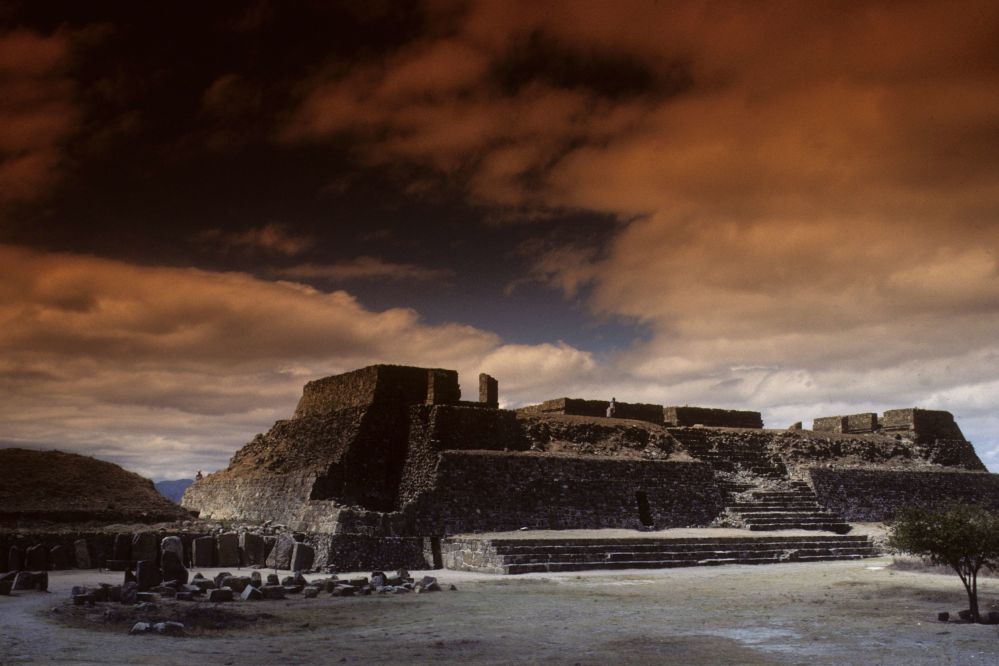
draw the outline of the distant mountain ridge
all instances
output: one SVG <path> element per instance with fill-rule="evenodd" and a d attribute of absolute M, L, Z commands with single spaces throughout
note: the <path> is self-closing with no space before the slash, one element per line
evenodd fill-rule
<path fill-rule="evenodd" d="M 194 479 L 179 479 L 175 480 L 166 480 L 158 482 L 154 484 L 157 491 L 162 495 L 173 502 L 179 504 L 182 497 L 186 489 L 193 483 Z"/>

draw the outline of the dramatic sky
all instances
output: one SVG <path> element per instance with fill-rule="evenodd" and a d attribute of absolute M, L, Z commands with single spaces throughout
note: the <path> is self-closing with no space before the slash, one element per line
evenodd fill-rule
<path fill-rule="evenodd" d="M 758 409 L 770 428 L 825 415 L 915 406 L 951 410 L 989 468 L 999 466 L 999 2 L 670 2 L 666 0 L 254 2 L 0 2 L 0 445 L 59 449 L 96 455 L 158 479 L 217 469 L 251 436 L 290 415 L 306 380 L 378 362 L 456 368 L 473 398 L 479 371 L 496 376 L 507 407 L 559 396 Z"/>

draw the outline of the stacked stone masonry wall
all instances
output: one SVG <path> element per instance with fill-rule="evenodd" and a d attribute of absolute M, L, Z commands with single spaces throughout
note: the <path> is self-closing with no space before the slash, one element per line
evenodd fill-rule
<path fill-rule="evenodd" d="M 882 424 L 884 431 L 910 431 L 921 441 L 927 441 L 935 439 L 965 440 L 963 434 L 954 420 L 953 415 L 946 411 L 930 410 L 912 408 L 906 409 L 887 410 L 884 414 Z"/>
<path fill-rule="evenodd" d="M 436 535 L 509 529 L 642 528 L 639 493 L 643 493 L 652 522 L 657 529 L 691 526 L 707 526 L 722 510 L 722 498 L 710 467 L 703 463 L 567 456 L 527 452 L 445 451 L 441 455 L 433 489 L 404 507 L 408 528 L 413 534 Z"/>
<path fill-rule="evenodd" d="M 294 418 L 328 415 L 340 409 L 377 404 L 390 404 L 400 406 L 425 403 L 448 404 L 456 402 L 461 398 L 457 372 L 452 370 L 434 369 L 387 365 L 375 365 L 339 375 L 324 378 L 307 383 L 295 412 Z"/>
<path fill-rule="evenodd" d="M 597 400 L 588 400 L 569 398 L 560 398 L 551 400 L 523 409 L 524 413 L 557 414 L 596 417 L 605 417 L 611 401 Z M 663 409 L 661 405 L 638 403 L 632 403 L 616 402 L 615 418 L 638 420 L 662 425 L 663 419 Z"/>
<path fill-rule="evenodd" d="M 820 503 L 850 521 L 878 521 L 891 520 L 899 509 L 909 506 L 928 508 L 943 508 L 957 502 L 980 504 L 999 511 L 999 475 L 985 472 L 937 471 L 906 471 L 839 468 L 813 468 L 808 471 L 809 479 Z"/>
<path fill-rule="evenodd" d="M 701 425 L 711 427 L 747 428 L 754 429 L 763 427 L 761 413 L 753 411 L 731 410 L 685 406 L 670 406 L 663 409 L 665 424 L 672 426 L 686 426 Z"/>

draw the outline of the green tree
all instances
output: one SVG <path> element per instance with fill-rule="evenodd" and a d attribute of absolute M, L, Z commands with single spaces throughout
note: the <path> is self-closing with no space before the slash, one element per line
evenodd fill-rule
<path fill-rule="evenodd" d="M 889 544 L 896 549 L 927 558 L 932 562 L 949 566 L 959 575 L 968 595 L 970 613 L 974 622 L 981 622 L 979 611 L 977 577 L 982 568 L 996 569 L 999 564 L 999 515 L 983 507 L 975 505 L 959 504 L 945 510 L 934 511 L 918 508 L 909 508 L 901 511 L 890 526 Z"/>

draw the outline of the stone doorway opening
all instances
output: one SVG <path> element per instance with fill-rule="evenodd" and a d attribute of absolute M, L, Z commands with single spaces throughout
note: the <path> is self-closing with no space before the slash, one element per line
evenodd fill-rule
<path fill-rule="evenodd" d="M 653 527 L 654 523 L 652 518 L 650 505 L 646 491 L 636 491 L 636 498 L 638 506 L 639 516 L 641 523 L 644 527 Z"/>

